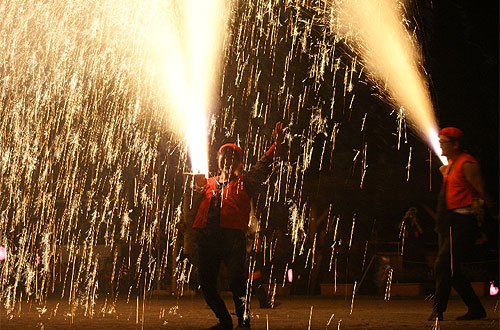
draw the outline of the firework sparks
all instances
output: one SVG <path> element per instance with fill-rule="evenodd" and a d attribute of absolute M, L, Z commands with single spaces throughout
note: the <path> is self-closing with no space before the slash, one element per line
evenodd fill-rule
<path fill-rule="evenodd" d="M 437 316 L 435 320 L 436 321 L 434 321 L 431 329 L 434 330 L 440 330 L 440 324 Z"/>
<path fill-rule="evenodd" d="M 333 312 L 326 324 L 326 329 L 328 329 L 328 327 L 333 319 L 335 314 Z"/>
<path fill-rule="evenodd" d="M 412 151 L 412 147 L 410 147 L 409 150 L 409 154 L 407 168 L 407 176 L 406 180 L 409 181 L 410 175 L 411 161 Z"/>
<path fill-rule="evenodd" d="M 343 1 L 333 2 L 335 17 L 335 27 L 339 33 L 352 41 L 352 46 L 363 59 L 374 80 L 379 82 L 382 86 L 381 91 L 387 90 L 393 100 L 400 105 L 400 109 L 405 112 L 417 131 L 422 137 L 433 149 L 437 156 L 441 155 L 440 150 L 436 149 L 435 139 L 437 136 L 438 128 L 428 90 L 427 84 L 421 72 L 421 57 L 415 40 L 405 28 L 404 7 L 402 3 L 382 0 L 363 0 L 361 1 Z"/>
<path fill-rule="evenodd" d="M 348 247 L 349 245 L 349 250 L 351 249 L 352 243 L 354 232 L 355 225 L 356 221 L 356 214 L 353 215 L 352 224 L 351 230 L 349 243 Z"/>
<path fill-rule="evenodd" d="M 354 283 L 352 295 L 350 310 L 350 315 L 352 315 L 354 306 L 355 292 L 356 294 L 357 281 L 354 282 Z"/>
<path fill-rule="evenodd" d="M 384 299 L 386 301 L 390 300 L 390 296 L 392 281 L 393 274 L 393 270 L 391 267 L 388 272 L 386 287 Z"/>
<path fill-rule="evenodd" d="M 311 328 L 312 317 L 313 311 L 313 306 L 310 307 L 309 319 L 308 326 L 308 330 L 312 329 Z"/>

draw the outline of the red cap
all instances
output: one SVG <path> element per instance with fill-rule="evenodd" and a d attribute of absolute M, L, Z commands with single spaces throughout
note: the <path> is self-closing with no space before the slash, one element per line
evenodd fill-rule
<path fill-rule="evenodd" d="M 459 140 L 462 139 L 463 135 L 462 131 L 460 129 L 453 127 L 447 127 L 440 130 L 439 135 L 443 135 L 449 137 Z"/>
<path fill-rule="evenodd" d="M 241 148 L 235 144 L 227 143 L 229 144 L 225 144 L 220 147 L 217 153 L 217 155 L 221 154 L 222 150 L 225 148 L 231 148 L 238 153 L 241 159 L 243 159 L 243 153 Z"/>

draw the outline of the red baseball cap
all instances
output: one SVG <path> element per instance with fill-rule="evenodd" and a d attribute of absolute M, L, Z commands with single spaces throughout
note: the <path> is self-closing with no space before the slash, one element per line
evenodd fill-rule
<path fill-rule="evenodd" d="M 439 131 L 439 135 L 441 135 L 453 138 L 458 140 L 462 139 L 463 135 L 463 133 L 460 129 L 453 127 L 445 127 Z"/>
<path fill-rule="evenodd" d="M 241 160 L 242 158 L 243 160 L 243 153 L 241 148 L 235 144 L 229 143 L 221 146 L 218 150 L 217 155 L 220 155 L 223 149 L 228 148 L 230 148 L 237 152 Z"/>

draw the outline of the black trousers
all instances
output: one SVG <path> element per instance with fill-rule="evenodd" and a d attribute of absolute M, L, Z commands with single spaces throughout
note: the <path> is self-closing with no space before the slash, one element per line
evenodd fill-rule
<path fill-rule="evenodd" d="M 457 292 L 469 309 L 473 311 L 481 310 L 483 308 L 469 281 L 464 275 L 462 271 L 462 264 L 473 246 L 476 237 L 475 220 L 473 215 L 463 215 L 454 213 L 450 211 L 445 214 L 447 223 L 451 224 L 451 236 L 449 227 L 447 232 L 442 228 L 438 235 L 438 252 L 434 267 L 435 275 L 435 287 L 434 310 L 441 313 L 446 310 L 451 289 L 453 287 Z"/>
<path fill-rule="evenodd" d="M 241 321 L 249 322 L 249 317 L 246 293 L 247 272 L 246 269 L 246 239 L 243 231 L 217 227 L 219 228 L 205 229 L 198 230 L 197 239 L 199 258 L 199 277 L 201 288 L 208 306 L 212 309 L 219 321 L 224 324 L 231 323 L 231 317 L 217 289 L 217 282 L 221 261 L 225 264 L 228 274 L 230 289 L 232 293 L 237 317 Z"/>
<path fill-rule="evenodd" d="M 261 308 L 269 307 L 270 303 L 268 298 L 266 289 L 264 285 L 263 277 L 264 261 L 264 256 L 262 251 L 257 252 L 255 251 L 251 251 L 248 258 L 250 271 L 254 270 L 253 271 L 252 288 L 252 293 L 256 294 Z M 259 274 L 257 278 L 257 273 Z"/>

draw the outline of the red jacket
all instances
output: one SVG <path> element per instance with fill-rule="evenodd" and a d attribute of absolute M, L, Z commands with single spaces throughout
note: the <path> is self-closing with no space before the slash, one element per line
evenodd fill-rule
<path fill-rule="evenodd" d="M 210 177 L 207 181 L 204 193 L 193 224 L 193 228 L 205 228 L 211 200 L 214 193 L 221 193 L 220 220 L 219 227 L 242 230 L 246 232 L 248 226 L 251 207 L 251 198 L 247 189 L 253 189 L 264 181 L 270 171 L 270 165 L 276 153 L 276 146 L 273 144 L 262 158 L 252 167 L 248 173 L 239 176 L 233 179 L 224 187 L 220 190 L 217 189 L 216 181 L 217 177 Z"/>
<path fill-rule="evenodd" d="M 449 165 L 445 175 L 444 173 L 443 185 L 446 190 L 446 203 L 447 209 L 454 209 L 466 207 L 472 205 L 474 197 L 478 195 L 476 191 L 466 179 L 463 170 L 463 164 L 467 162 L 478 164 L 477 159 L 466 153 L 461 153 L 454 162 Z"/>

